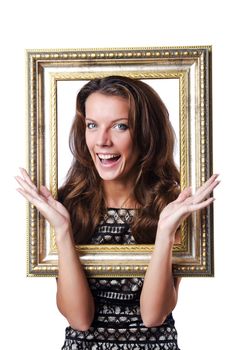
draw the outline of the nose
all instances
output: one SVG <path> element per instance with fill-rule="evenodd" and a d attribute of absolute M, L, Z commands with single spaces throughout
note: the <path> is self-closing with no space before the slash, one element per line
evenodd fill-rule
<path fill-rule="evenodd" d="M 98 132 L 96 143 L 97 146 L 102 147 L 112 146 L 112 140 L 110 130 L 104 129 L 106 128 L 100 128 Z"/>

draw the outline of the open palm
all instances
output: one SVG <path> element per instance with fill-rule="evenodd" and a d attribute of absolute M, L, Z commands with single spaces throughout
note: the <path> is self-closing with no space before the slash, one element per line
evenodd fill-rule
<path fill-rule="evenodd" d="M 198 188 L 196 192 L 193 194 L 190 186 L 181 192 L 176 200 L 168 204 L 162 211 L 160 215 L 159 222 L 159 228 L 168 232 L 171 234 L 174 234 L 183 221 L 192 213 L 198 210 L 202 209 L 206 207 L 213 202 L 214 198 L 209 196 L 215 188 L 219 183 L 217 179 L 218 175 L 216 174 L 210 177 L 202 186 Z"/>
<path fill-rule="evenodd" d="M 20 170 L 22 176 L 16 176 L 16 179 L 20 186 L 17 190 L 32 204 L 36 207 L 39 211 L 48 221 L 52 225 L 56 231 L 70 225 L 70 219 L 69 214 L 65 207 L 59 202 L 55 200 L 52 196 L 50 192 L 45 186 L 41 186 L 40 190 L 38 190 L 34 183 L 31 180 L 26 170 L 21 168 Z"/>

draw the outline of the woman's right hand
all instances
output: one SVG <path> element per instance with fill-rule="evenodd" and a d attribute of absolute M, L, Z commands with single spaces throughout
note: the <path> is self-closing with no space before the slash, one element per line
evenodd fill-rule
<path fill-rule="evenodd" d="M 45 186 L 41 186 L 39 191 L 30 178 L 26 170 L 20 167 L 21 176 L 17 176 L 15 177 L 20 186 L 17 191 L 32 204 L 34 205 L 50 224 L 55 228 L 56 236 L 66 232 L 71 228 L 70 217 L 68 212 L 66 208 L 59 202 L 53 198 L 49 190 Z"/>

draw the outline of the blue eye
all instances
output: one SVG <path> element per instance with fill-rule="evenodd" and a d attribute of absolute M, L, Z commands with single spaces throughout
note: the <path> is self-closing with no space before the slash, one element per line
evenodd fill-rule
<path fill-rule="evenodd" d="M 119 129 L 117 130 L 122 130 L 123 131 L 128 129 L 128 125 L 121 123 L 119 123 L 115 125 L 115 128 Z"/>
<path fill-rule="evenodd" d="M 88 122 L 86 125 L 86 126 L 88 129 L 92 129 L 96 127 L 96 124 L 92 122 Z"/>

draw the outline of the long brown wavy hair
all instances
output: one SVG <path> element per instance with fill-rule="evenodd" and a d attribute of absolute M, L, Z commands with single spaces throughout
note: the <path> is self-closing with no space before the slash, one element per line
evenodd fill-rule
<path fill-rule="evenodd" d="M 93 79 L 81 88 L 76 98 L 76 113 L 70 133 L 70 146 L 73 156 L 73 161 L 64 184 L 58 191 L 58 198 L 69 211 L 75 240 L 76 243 L 88 243 L 95 229 L 106 210 L 103 191 L 102 181 L 96 170 L 85 141 L 85 102 L 91 94 L 97 92 L 109 96 L 119 96 L 129 101 L 129 127 L 134 145 L 140 154 L 136 165 L 137 175 L 134 187 L 134 196 L 139 206 L 131 226 L 132 232 L 137 243 L 154 243 L 160 213 L 165 206 L 176 198 L 179 192 L 179 172 L 174 162 L 173 155 L 175 137 L 167 109 L 158 94 L 147 84 L 142 81 L 122 76 L 110 76 L 100 79 Z"/>

